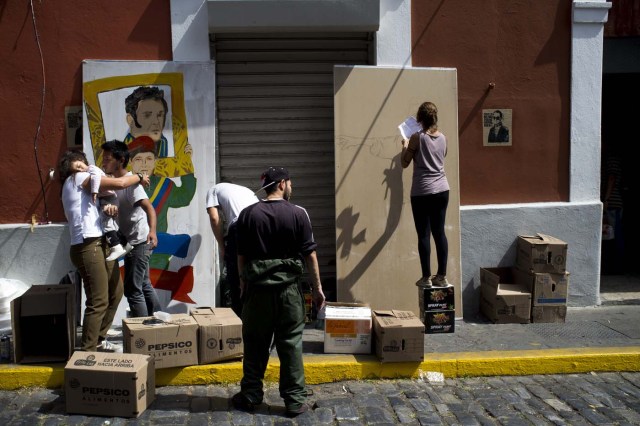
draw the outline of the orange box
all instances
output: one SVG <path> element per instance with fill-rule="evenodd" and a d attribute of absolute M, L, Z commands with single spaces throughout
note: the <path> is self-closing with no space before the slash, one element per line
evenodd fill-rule
<path fill-rule="evenodd" d="M 371 325 L 370 320 L 332 319 L 330 320 L 325 320 L 326 328 L 325 332 L 333 334 L 353 335 L 361 333 L 365 333 L 369 330 Z"/>
<path fill-rule="evenodd" d="M 368 304 L 348 303 L 336 303 L 328 302 L 325 308 L 325 326 L 324 353 L 371 353 L 371 340 L 372 318 L 371 310 Z"/>

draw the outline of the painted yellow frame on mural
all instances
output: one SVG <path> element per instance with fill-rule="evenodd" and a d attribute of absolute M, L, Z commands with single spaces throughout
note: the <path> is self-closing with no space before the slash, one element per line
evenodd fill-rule
<path fill-rule="evenodd" d="M 186 150 L 188 143 L 187 121 L 185 111 L 183 77 L 183 73 L 147 73 L 149 74 L 126 75 L 97 79 L 83 84 L 84 101 L 94 157 L 96 164 L 101 164 L 102 153 L 100 147 L 106 140 L 103 119 L 98 96 L 101 93 L 130 87 L 154 85 L 166 85 L 171 87 L 172 93 L 171 99 L 173 140 L 174 146 L 174 157 L 158 158 L 155 165 L 154 174 L 163 177 L 174 177 L 194 173 L 194 169 L 190 150 Z"/>

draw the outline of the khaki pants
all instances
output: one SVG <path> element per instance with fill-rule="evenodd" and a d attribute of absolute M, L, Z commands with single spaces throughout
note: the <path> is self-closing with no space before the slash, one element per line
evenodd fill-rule
<path fill-rule="evenodd" d="M 82 332 L 81 349 L 85 351 L 95 351 L 99 342 L 104 339 L 112 323 L 123 294 L 123 287 L 116 261 L 106 262 L 106 248 L 100 236 L 95 238 L 87 238 L 83 243 L 70 246 L 70 257 L 72 262 L 78 269 L 83 281 L 86 300 Z"/>

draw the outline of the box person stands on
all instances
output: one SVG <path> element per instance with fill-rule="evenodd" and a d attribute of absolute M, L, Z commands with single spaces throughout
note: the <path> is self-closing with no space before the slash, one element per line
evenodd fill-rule
<path fill-rule="evenodd" d="M 166 322 L 153 317 L 127 318 L 123 319 L 123 334 L 124 352 L 129 353 L 148 354 L 154 358 L 156 369 L 181 366 L 198 365 L 198 349 L 197 338 L 198 324 L 189 314 L 172 314 L 170 320 Z"/>
<path fill-rule="evenodd" d="M 407 362 L 411 361 L 420 362 L 424 361 L 424 325 L 415 315 L 412 311 L 384 310 L 375 310 L 373 313 L 373 325 L 375 340 L 376 354 L 381 362 Z"/>
<path fill-rule="evenodd" d="M 567 243 L 554 237 L 538 233 L 536 236 L 519 236 L 517 242 L 516 266 L 521 270 L 537 272 L 566 273 Z"/>
<path fill-rule="evenodd" d="M 33 285 L 23 294 L 11 302 L 11 317 L 13 336 L 14 359 L 16 363 L 66 362 L 74 351 L 76 338 L 75 311 L 75 291 L 72 285 Z"/>
<path fill-rule="evenodd" d="M 425 334 L 455 333 L 455 310 L 442 310 L 440 311 L 425 311 L 424 316 Z"/>
<path fill-rule="evenodd" d="M 155 372 L 153 359 L 147 355 L 114 353 L 86 352 L 76 351 L 65 367 L 64 374 L 66 407 L 67 413 L 87 414 L 114 417 L 137 417 L 155 400 Z"/>
<path fill-rule="evenodd" d="M 191 314 L 199 326 L 198 333 L 199 364 L 207 364 L 224 360 L 242 357 L 244 349 L 242 337 L 242 322 L 239 317 L 235 314 L 231 308 L 201 308 L 192 309 Z"/>
<path fill-rule="evenodd" d="M 371 309 L 367 304 L 326 302 L 325 311 L 325 322 L 324 353 L 371 353 L 371 340 L 372 318 Z"/>
<path fill-rule="evenodd" d="M 452 311 L 455 309 L 454 302 L 455 304 L 454 286 L 441 287 L 428 287 L 418 286 L 419 296 L 419 303 L 421 320 L 424 321 L 424 313 L 427 311 Z"/>

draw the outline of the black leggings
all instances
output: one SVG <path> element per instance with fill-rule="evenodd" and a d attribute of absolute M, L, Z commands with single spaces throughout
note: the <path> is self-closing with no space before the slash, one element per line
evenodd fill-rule
<path fill-rule="evenodd" d="M 449 198 L 449 190 L 440 193 L 411 197 L 411 204 L 415 226 L 418 238 L 418 247 L 422 273 L 422 276 L 427 278 L 431 276 L 430 259 L 430 234 L 433 235 L 437 256 L 438 270 L 437 275 L 446 275 L 446 271 L 448 254 L 448 242 L 445 233 L 445 219 Z"/>

